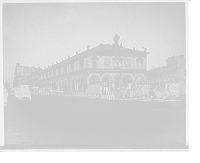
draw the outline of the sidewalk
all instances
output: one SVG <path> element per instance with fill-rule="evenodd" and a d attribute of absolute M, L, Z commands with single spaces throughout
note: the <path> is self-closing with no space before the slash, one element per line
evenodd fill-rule
<path fill-rule="evenodd" d="M 186 105 L 185 101 L 167 101 L 155 100 L 139 99 L 135 99 L 131 97 L 122 97 L 116 98 L 115 96 L 115 100 L 125 100 L 123 101 L 130 100 L 134 100 L 144 102 L 144 101 L 147 102 L 159 102 L 168 104 L 174 106 L 182 107 L 186 107 Z M 54 96 L 57 96 L 76 97 L 83 97 L 84 99 L 84 94 L 83 92 L 79 92 L 74 95 L 70 94 L 60 94 Z M 101 95 L 101 98 L 104 99 L 108 99 L 108 96 L 106 95 Z M 89 96 L 88 98 L 90 98 Z"/>
<path fill-rule="evenodd" d="M 77 97 L 83 97 L 84 99 L 84 94 L 82 91 L 81 93 L 79 92 L 74 95 L 70 94 L 72 93 L 66 94 L 59 94 L 55 96 L 64 96 Z M 101 95 L 101 98 L 105 99 L 109 97 L 106 95 Z M 90 98 L 89 96 L 88 98 Z"/>

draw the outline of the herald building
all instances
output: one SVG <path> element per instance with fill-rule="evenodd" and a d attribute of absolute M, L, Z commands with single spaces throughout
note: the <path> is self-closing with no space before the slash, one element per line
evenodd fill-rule
<path fill-rule="evenodd" d="M 91 88 L 101 87 L 102 95 L 106 90 L 119 91 L 123 87 L 130 89 L 140 84 L 146 84 L 147 64 L 147 56 L 149 53 L 145 47 L 143 52 L 135 49 L 136 48 L 131 49 L 123 47 L 121 43 L 119 46 L 120 35 L 116 34 L 113 39 L 114 43 L 112 44 L 100 44 L 99 46 L 92 48 L 88 45 L 86 50 L 73 56 L 47 67 L 36 73 L 31 74 L 29 78 L 24 79 L 26 83 L 33 87 L 34 86 L 38 86 L 38 87 L 65 94 L 78 94 L 85 93 L 89 87 L 94 86 Z"/>

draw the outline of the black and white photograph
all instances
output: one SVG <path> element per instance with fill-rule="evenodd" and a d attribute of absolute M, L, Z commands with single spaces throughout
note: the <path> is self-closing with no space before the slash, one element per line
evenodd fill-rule
<path fill-rule="evenodd" d="M 162 150 L 171 149 L 188 149 L 187 118 L 187 103 L 188 99 L 187 90 L 187 16 L 187 3 L 183 1 L 179 2 L 155 2 L 86 2 L 46 3 L 3 3 L 2 8 L 3 75 L 4 148 L 9 149 L 103 149 L 107 150 L 116 149 L 158 149 Z"/>

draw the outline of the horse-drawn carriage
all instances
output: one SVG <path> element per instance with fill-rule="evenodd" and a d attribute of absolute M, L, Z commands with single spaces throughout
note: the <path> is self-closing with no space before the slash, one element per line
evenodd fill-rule
<path fill-rule="evenodd" d="M 147 84 L 139 84 L 134 88 L 130 89 L 129 90 L 127 86 L 119 86 L 119 90 L 116 90 L 115 93 L 117 97 L 122 96 L 126 96 L 124 97 L 130 96 L 130 94 L 134 97 L 139 98 L 139 99 L 143 97 L 146 98 L 153 96 L 151 92 L 151 85 Z"/>
<path fill-rule="evenodd" d="M 119 89 L 115 91 L 115 95 L 118 97 L 122 96 L 126 96 L 126 98 L 129 94 L 128 89 L 128 87 L 124 85 L 123 86 L 119 86 Z"/>
<path fill-rule="evenodd" d="M 166 82 L 161 82 L 163 83 L 151 84 L 140 84 L 136 85 L 135 89 L 132 89 L 129 91 L 132 96 L 135 96 L 140 99 L 140 98 L 151 99 L 171 100 L 181 101 L 183 98 L 183 93 L 180 88 L 180 83 Z"/>
<path fill-rule="evenodd" d="M 183 98 L 183 93 L 180 89 L 180 83 L 168 82 L 165 83 L 161 83 L 160 86 L 154 87 L 153 91 L 154 93 L 154 97 L 158 99 L 159 97 L 159 99 L 168 100 L 172 100 L 173 97 L 173 100 L 181 101 Z"/>
<path fill-rule="evenodd" d="M 151 93 L 151 85 L 147 84 L 140 84 L 136 85 L 136 86 L 134 90 L 133 88 L 129 91 L 132 96 L 136 96 L 138 98 L 144 97 L 147 98 L 152 96 Z"/>

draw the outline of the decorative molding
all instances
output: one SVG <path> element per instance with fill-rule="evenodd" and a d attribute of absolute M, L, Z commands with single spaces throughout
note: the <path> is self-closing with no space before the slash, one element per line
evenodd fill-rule
<path fill-rule="evenodd" d="M 131 66 L 131 60 L 130 59 L 126 59 L 125 61 L 125 65 L 129 67 Z"/>
<path fill-rule="evenodd" d="M 110 60 L 111 59 L 107 58 L 104 60 L 104 64 L 107 66 L 111 65 L 110 64 Z"/>
<path fill-rule="evenodd" d="M 122 61 L 124 59 L 120 56 L 114 56 L 112 60 L 114 61 L 118 60 L 116 61 Z"/>
<path fill-rule="evenodd" d="M 137 63 L 141 62 L 139 63 L 143 63 L 143 61 L 142 57 L 139 57 L 136 59 Z"/>
<path fill-rule="evenodd" d="M 91 59 L 93 61 L 98 61 L 98 58 L 96 54 L 94 54 Z"/>

